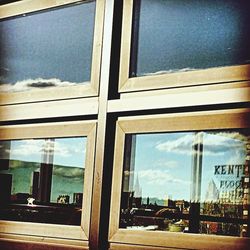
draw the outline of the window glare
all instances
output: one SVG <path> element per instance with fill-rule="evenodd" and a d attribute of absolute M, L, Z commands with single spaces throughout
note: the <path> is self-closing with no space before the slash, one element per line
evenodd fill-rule
<path fill-rule="evenodd" d="M 120 227 L 132 229 L 151 230 L 161 230 L 173 232 L 186 232 L 240 236 L 244 235 L 247 229 L 247 207 L 249 203 L 245 204 L 245 198 L 250 188 L 246 185 L 249 181 L 249 148 L 250 144 L 249 135 L 243 131 L 225 131 L 212 131 L 148 134 L 126 135 L 125 159 L 123 177 L 123 188 L 121 204 Z"/>
<path fill-rule="evenodd" d="M 73 138 L 32 139 L 26 140 L 20 140 L 4 141 L 0 143 L 0 157 L 1 165 L 0 170 L 1 188 L 0 192 L 6 194 L 0 199 L 1 207 L 0 219 L 6 220 L 38 222 L 57 224 L 67 224 L 80 225 L 81 212 L 85 166 L 86 141 L 86 137 L 77 137 Z M 29 201 L 32 201 L 32 206 L 30 207 Z"/>

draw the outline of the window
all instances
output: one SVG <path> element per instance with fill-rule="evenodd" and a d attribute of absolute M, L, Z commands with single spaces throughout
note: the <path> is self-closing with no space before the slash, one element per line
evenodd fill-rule
<path fill-rule="evenodd" d="M 174 1 L 170 0 L 166 1 L 159 0 L 155 1 L 146 0 L 136 1 L 124 1 L 124 5 L 120 73 L 120 92 L 123 92 L 174 87 L 248 80 L 249 78 L 249 65 L 250 53 L 248 45 L 249 26 L 248 28 L 250 6 L 248 1 L 218 1 L 214 2 L 208 1 Z"/>
<path fill-rule="evenodd" d="M 0 211 L 0 232 L 48 236 L 77 239 L 87 239 L 88 235 L 90 214 L 91 187 L 93 168 L 93 159 L 95 132 L 95 121 L 85 121 L 83 122 L 71 122 L 37 125 L 32 126 L 22 125 L 10 127 L 6 126 L 1 128 L 0 159 L 1 164 L 0 171 L 0 189 L 1 197 L 0 202 L 1 206 Z"/>
<path fill-rule="evenodd" d="M 9 153 L 9 157 L 2 159 L 9 162 L 0 172 L 1 178 L 2 192 L 6 195 L 1 202 L 7 208 L 2 207 L 1 219 L 4 220 L 30 221 L 55 224 L 69 224 L 80 225 L 83 188 L 85 156 L 83 152 L 86 152 L 86 137 L 78 137 L 74 138 L 68 138 L 16 140 L 7 141 L 3 142 L 2 146 L 3 153 Z M 31 212 L 23 208 L 30 208 Z M 52 210 L 49 208 L 52 203 Z"/>
<path fill-rule="evenodd" d="M 192 245 L 192 249 L 202 248 L 206 250 L 206 242 L 222 234 L 224 243 L 233 241 L 230 236 L 249 237 L 249 124 L 247 120 L 249 113 L 245 110 L 235 111 L 196 113 L 169 115 L 120 118 L 117 123 L 113 192 L 111 215 L 110 241 L 114 242 L 177 247 L 190 247 L 190 243 L 184 243 L 195 234 L 200 234 L 200 244 Z M 178 231 L 178 242 L 174 241 L 176 235 Z"/>
<path fill-rule="evenodd" d="M 205 249 L 242 250 L 249 246 L 249 110 L 250 91 L 249 42 L 249 4 L 247 0 L 210 1 L 158 0 L 30 0 L 10 1 L 0 5 L 0 242 L 0 248 L 26 249 L 31 248 L 127 250 L 194 249 Z"/>
<path fill-rule="evenodd" d="M 67 5 L 54 4 L 52 0 L 51 3 L 31 4 L 27 1 L 23 1 L 18 3 L 1 7 L 0 12 L 1 19 L 0 24 L 1 38 L 0 36 L 1 50 L 1 60 L 0 65 L 1 83 L 0 87 L 2 103 L 40 101 L 89 96 L 93 96 L 98 95 L 100 58 L 100 53 L 102 33 L 101 29 L 103 20 L 103 5 L 102 1 L 67 1 Z M 26 10 L 16 14 L 17 8 Z"/>

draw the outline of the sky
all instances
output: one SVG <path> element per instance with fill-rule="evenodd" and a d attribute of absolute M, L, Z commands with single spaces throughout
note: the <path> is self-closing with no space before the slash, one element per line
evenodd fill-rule
<path fill-rule="evenodd" d="M 248 40 L 244 35 L 250 33 L 250 6 L 249 1 L 218 0 L 214 1 L 206 1 L 160 0 L 156 1 L 142 0 L 139 33 L 138 62 L 138 75 L 150 74 L 161 71 L 184 70 L 245 63 L 249 63 L 250 55 Z M 0 84 L 12 84 L 5 88 L 10 91 L 17 91 L 28 90 L 35 87 L 66 86 L 82 83 L 90 80 L 90 73 L 92 50 L 95 2 L 91 2 L 84 4 L 77 4 L 69 8 L 62 8 L 52 11 L 0 21 Z M 190 177 L 192 161 L 192 143 L 194 135 L 190 133 L 174 133 L 169 134 L 137 135 L 135 166 L 135 171 L 138 175 L 143 191 L 143 196 L 163 198 L 169 195 L 176 199 L 190 199 Z M 214 166 L 222 164 L 244 164 L 244 147 L 242 142 L 222 135 L 215 135 L 211 134 L 204 134 L 204 145 L 202 187 L 203 196 L 210 180 L 213 178 L 217 186 L 220 180 L 213 175 Z M 85 141 L 73 139 L 56 139 L 55 146 L 54 164 L 82 168 L 84 164 Z M 42 141 L 36 140 L 12 142 L 11 159 L 17 159 L 25 161 L 41 161 L 41 153 Z"/>
<path fill-rule="evenodd" d="M 137 66 L 137 76 L 182 71 L 222 66 L 245 64 L 250 62 L 249 38 L 246 34 L 250 34 L 250 14 L 250 2 L 243 0 L 216 0 L 212 1 L 202 0 L 191 0 L 187 1 L 181 0 L 143 0 L 141 2 Z M 62 8 L 5 20 L 0 22 L 0 91 L 27 91 L 36 87 L 65 86 L 90 82 L 90 77 L 95 7 L 95 1 L 82 4 L 76 4 L 68 8 Z"/>
<path fill-rule="evenodd" d="M 57 138 L 54 140 L 49 142 L 42 139 L 18 140 L 12 140 L 9 148 L 6 143 L 2 144 L 9 153 L 1 154 L 4 159 L 8 155 L 10 160 L 17 160 L 23 162 L 18 164 L 14 162 L 9 162 L 9 169 L 1 171 L 3 173 L 12 173 L 12 193 L 30 193 L 30 189 L 32 184 L 33 172 L 36 171 L 40 171 L 41 164 L 44 160 L 43 153 L 45 148 L 48 155 L 54 155 L 50 158 L 52 165 L 53 163 L 51 201 L 56 202 L 59 195 L 65 194 L 70 196 L 70 202 L 73 202 L 73 193 L 82 193 L 83 189 L 85 165 L 86 148 L 87 138 L 85 137 L 77 137 L 73 138 Z M 33 164 L 27 164 L 27 162 L 31 162 Z"/>
<path fill-rule="evenodd" d="M 74 167 L 85 168 L 86 139 L 87 141 L 86 137 L 76 137 L 74 138 L 57 138 L 53 141 L 52 141 L 50 146 L 53 148 L 53 163 L 56 165 L 60 165 L 70 167 Z M 15 160 L 19 160 L 33 162 L 42 162 L 42 154 L 45 143 L 45 139 L 32 139 L 30 140 L 15 140 L 11 141 L 10 159 Z"/>
<path fill-rule="evenodd" d="M 166 199 L 166 198 L 190 200 L 191 170 L 193 154 L 192 145 L 194 138 L 194 132 L 180 133 L 138 134 L 136 135 L 135 156 L 134 175 L 135 173 L 134 184 L 138 175 L 139 182 L 142 189 L 142 197 L 156 197 L 159 199 Z M 211 132 L 203 133 L 202 179 L 201 190 L 201 200 L 205 199 L 206 192 L 210 181 L 213 180 L 219 189 L 221 180 L 231 180 L 238 181 L 242 176 L 242 170 L 239 178 L 235 174 L 230 176 L 214 174 L 216 165 L 245 164 L 246 148 L 245 144 L 248 139 L 236 131 L 231 133 L 221 132 Z"/>
<path fill-rule="evenodd" d="M 93 38 L 95 9 L 95 3 L 94 1 L 82 4 L 75 4 L 70 7 L 66 7 L 48 11 L 44 11 L 37 14 L 27 14 L 29 15 L 4 20 L 0 22 L 0 82 L 2 85 L 1 91 L 22 91 L 37 87 L 64 86 L 88 82 L 90 81 L 90 76 Z"/>
<path fill-rule="evenodd" d="M 173 133 L 163 133 L 141 134 L 135 135 L 135 147 L 134 170 L 131 165 L 130 173 L 134 175 L 134 179 L 130 178 L 130 185 L 134 191 L 137 177 L 142 191 L 142 197 L 149 198 L 183 200 L 190 201 L 191 179 L 191 172 L 193 160 L 193 150 L 192 145 L 195 139 L 195 132 L 177 132 Z M 79 192 L 82 190 L 83 178 L 83 173 L 85 166 L 85 158 L 87 137 L 76 137 L 74 138 L 59 138 L 45 143 L 44 139 L 24 140 L 12 140 L 10 146 L 10 152 L 7 144 L 2 144 L 9 153 L 10 160 L 17 160 L 25 162 L 35 162 L 39 163 L 30 169 L 28 178 L 21 168 L 17 178 L 21 178 L 15 182 L 16 189 L 20 192 L 24 189 L 28 192 L 31 182 L 30 178 L 33 171 L 38 171 L 40 164 L 43 160 L 44 147 L 47 152 L 53 152 L 53 157 L 49 160 L 55 165 L 59 165 L 62 167 L 54 167 L 53 174 L 54 178 L 53 183 L 54 190 L 53 199 L 55 200 L 58 195 L 64 193 L 70 193 L 72 197 L 74 192 Z M 203 132 L 201 142 L 203 143 L 202 164 L 201 201 L 205 200 L 209 184 L 212 180 L 219 191 L 230 191 L 234 188 L 226 189 L 220 188 L 221 181 L 239 181 L 243 175 L 241 169 L 238 177 L 236 173 L 229 175 L 221 175 L 222 169 L 219 170 L 220 174 L 215 174 L 215 166 L 222 165 L 244 165 L 246 154 L 246 143 L 249 143 L 249 137 L 238 131 L 223 131 Z M 1 154 L 4 159 L 7 154 Z M 25 184 L 20 186 L 20 182 L 24 182 Z M 15 168 L 14 164 L 10 169 Z"/>
<path fill-rule="evenodd" d="M 250 62 L 249 38 L 250 30 L 250 14 L 250 2 L 243 0 L 215 0 L 211 1 L 205 0 L 191 0 L 187 1 L 183 0 L 159 0 L 155 1 L 147 0 L 142 0 L 141 3 L 137 66 L 137 76 L 159 73 L 167 73 L 174 72 L 179 70 L 184 71 L 222 66 L 245 64 Z"/>

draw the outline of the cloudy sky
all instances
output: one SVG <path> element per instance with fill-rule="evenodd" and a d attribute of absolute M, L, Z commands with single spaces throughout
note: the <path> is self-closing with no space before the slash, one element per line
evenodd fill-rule
<path fill-rule="evenodd" d="M 136 181 L 137 175 L 142 189 L 142 197 L 156 197 L 160 199 L 164 199 L 168 196 L 174 199 L 181 199 L 190 200 L 190 190 L 191 170 L 193 153 L 192 146 L 195 136 L 194 132 L 187 133 L 170 133 L 158 134 L 136 135 L 135 164 L 134 172 Z M 237 132 L 225 133 L 227 132 L 220 132 L 216 133 L 203 133 L 203 153 L 201 194 L 201 199 L 204 200 L 209 182 L 213 179 L 218 188 L 220 182 L 225 177 L 220 175 L 214 175 L 215 165 L 236 164 L 245 164 L 246 147 L 245 145 L 247 138 Z M 234 175 L 230 179 L 237 180 L 241 180 Z"/>
<path fill-rule="evenodd" d="M 74 138 L 60 138 L 50 141 L 40 140 L 42 139 L 34 140 L 13 140 L 10 145 L 4 143 L 0 145 L 5 147 L 1 149 L 1 157 L 5 158 L 8 154 L 9 159 L 21 161 L 22 163 L 15 162 L 11 163 L 8 170 L 0 171 L 4 173 L 12 173 L 12 193 L 16 193 L 20 192 L 25 193 L 30 193 L 30 189 L 34 171 L 40 171 L 40 163 L 44 161 L 44 151 L 48 155 L 49 163 L 54 164 L 53 168 L 51 201 L 56 202 L 59 195 L 64 194 L 70 195 L 70 202 L 73 202 L 73 193 L 83 192 L 84 174 L 85 166 L 86 144 L 87 140 L 86 137 L 78 137 Z M 26 163 L 30 161 L 30 164 Z"/>
<path fill-rule="evenodd" d="M 51 11 L 45 11 L 38 14 L 29 14 L 25 16 L 8 19 L 0 22 L 0 82 L 2 85 L 1 91 L 21 91 L 36 87 L 62 86 L 83 83 L 90 80 L 91 59 L 94 24 L 95 2 L 94 1 L 81 4 L 75 4 L 71 7 L 61 8 Z"/>
<path fill-rule="evenodd" d="M 202 0 L 191 0 L 187 1 L 183 0 L 159 0 L 155 1 L 147 0 L 142 0 L 141 5 L 139 32 L 138 63 L 137 75 L 145 75 L 161 71 L 160 73 L 169 72 L 180 70 L 185 71 L 195 69 L 207 68 L 219 66 L 245 64 L 250 62 L 249 37 L 247 37 L 250 33 L 250 14 L 250 2 L 243 0 L 216 0 L 212 1 Z"/>
<path fill-rule="evenodd" d="M 246 35 L 250 33 L 250 14 L 250 2 L 245 0 L 217 0 L 213 1 L 201 0 L 191 0 L 187 1 L 181 0 L 159 0 L 155 1 L 143 0 L 141 4 L 139 31 L 137 75 L 144 75 L 168 72 L 183 71 L 221 66 L 245 64 L 250 62 L 249 39 Z M 62 8 L 33 15 L 8 19 L 0 22 L 0 91 L 26 91 L 36 87 L 63 86 L 89 82 L 90 76 L 95 6 L 94 0 L 83 4 L 76 4 L 69 8 Z"/>
<path fill-rule="evenodd" d="M 133 186 L 138 175 L 139 182 L 142 189 L 142 196 L 146 198 L 148 197 L 162 199 L 169 197 L 173 199 L 181 199 L 190 200 L 191 173 L 193 154 L 192 144 L 195 138 L 195 133 L 191 132 L 143 134 L 136 135 L 135 152 L 134 181 L 129 186 Z M 54 165 L 61 165 L 53 168 L 53 198 L 55 201 L 59 194 L 70 193 L 72 197 L 74 192 L 81 192 L 83 181 L 83 170 L 85 166 L 86 142 L 86 137 L 78 137 L 76 138 L 58 138 L 54 140 L 45 142 L 45 140 L 12 140 L 9 155 L 10 159 L 26 162 L 34 162 L 39 163 L 30 168 L 28 176 L 24 169 L 17 170 L 21 178 L 19 182 L 25 182 L 23 186 L 17 186 L 19 192 L 25 192 L 21 189 L 25 186 L 24 190 L 29 192 L 31 177 L 32 172 L 39 170 L 39 165 L 43 160 L 43 152 L 46 151 L 48 155 L 54 155 L 50 159 Z M 239 181 L 242 175 L 242 170 L 238 178 L 236 174 L 229 176 L 219 175 L 215 175 L 215 166 L 220 165 L 234 165 L 245 164 L 246 150 L 246 144 L 250 139 L 242 133 L 235 131 L 233 132 L 221 131 L 219 132 L 204 132 L 202 141 L 203 145 L 202 166 L 201 200 L 205 199 L 206 192 L 210 181 L 213 180 L 219 189 L 221 180 L 228 180 Z M 9 167 L 11 171 L 18 166 L 14 165 Z M 8 144 L 2 144 L 5 148 L 8 152 Z M 5 158 L 7 154 L 0 154 Z M 24 168 L 25 164 L 21 166 Z"/>
<path fill-rule="evenodd" d="M 77 137 L 75 138 L 57 138 L 49 143 L 45 143 L 45 140 L 15 140 L 11 141 L 10 159 L 15 160 L 27 161 L 32 162 L 41 162 L 43 158 L 42 155 L 45 147 L 48 153 L 49 148 L 53 149 L 51 154 L 53 154 L 53 165 L 60 165 L 70 167 L 76 167 L 81 168 L 85 167 L 84 162 L 85 164 L 86 142 L 86 137 Z"/>

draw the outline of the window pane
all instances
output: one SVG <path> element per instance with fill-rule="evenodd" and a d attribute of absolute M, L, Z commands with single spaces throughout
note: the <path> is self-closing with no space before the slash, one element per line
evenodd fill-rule
<path fill-rule="evenodd" d="M 219 131 L 163 133 L 126 135 L 122 195 L 120 217 L 120 227 L 129 229 L 142 230 L 161 230 L 165 231 L 240 236 L 249 236 L 249 173 L 250 147 L 249 134 L 246 130 L 224 131 Z"/>
<path fill-rule="evenodd" d="M 138 40 L 138 53 L 135 52 L 137 46 L 135 40 L 133 45 L 134 55 L 132 60 L 137 62 L 134 67 L 131 61 L 131 76 L 139 76 L 166 73 L 187 71 L 222 66 L 229 66 L 233 65 L 246 64 L 250 62 L 249 38 L 250 30 L 250 18 L 249 14 L 250 10 L 250 4 L 248 0 L 242 0 L 238 1 L 230 0 L 226 1 L 222 0 L 211 1 L 205 0 L 198 1 L 194 0 L 189 1 L 179 0 L 157 0 L 153 1 L 147 0 L 141 0 L 141 6 L 138 6 L 137 0 L 137 8 L 134 20 L 134 39 Z"/>
<path fill-rule="evenodd" d="M 0 21 L 0 54 L 1 58 L 0 63 L 0 92 L 9 92 L 26 91 L 34 89 L 40 89 L 52 87 L 57 87 L 70 86 L 89 83 L 90 79 L 92 49 L 94 25 L 95 5 L 95 1 L 87 1 L 86 3 L 76 4 L 51 10 L 42 11 L 17 17 L 7 19 Z"/>
<path fill-rule="evenodd" d="M 85 165 L 86 137 L 77 137 L 75 138 L 65 138 L 43 139 L 2 141 L 0 145 L 0 208 L 0 219 L 4 220 L 23 221 L 47 223 L 80 225 L 83 194 L 83 189 Z"/>

